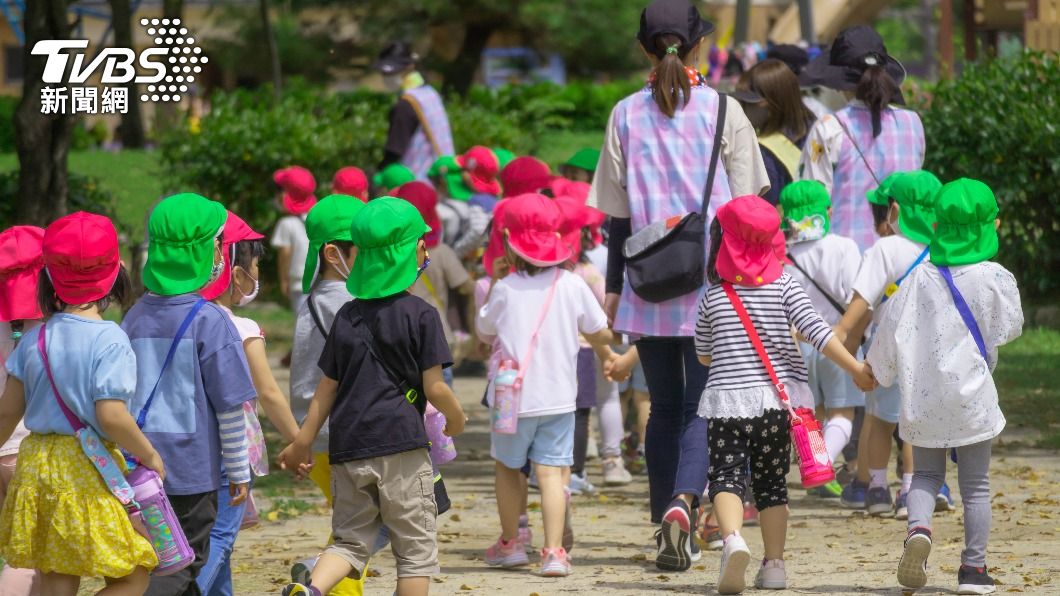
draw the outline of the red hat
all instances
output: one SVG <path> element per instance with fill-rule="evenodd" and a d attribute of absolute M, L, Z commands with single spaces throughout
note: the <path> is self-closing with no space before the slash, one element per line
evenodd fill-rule
<path fill-rule="evenodd" d="M 285 210 L 292 215 L 301 215 L 309 212 L 316 203 L 316 199 L 314 195 L 316 184 L 314 177 L 308 170 L 300 166 L 291 166 L 274 172 L 273 180 L 283 191 L 282 203 Z"/>
<path fill-rule="evenodd" d="M 474 146 L 462 155 L 455 157 L 456 161 L 470 177 L 469 185 L 474 192 L 496 196 L 500 194 L 501 189 L 497 179 L 499 171 L 499 163 L 495 154 L 489 148 L 482 146 Z"/>
<path fill-rule="evenodd" d="M 505 231 L 509 245 L 516 254 L 531 264 L 540 267 L 547 267 L 557 265 L 571 259 L 572 251 L 561 235 L 564 220 L 562 212 L 556 202 L 541 194 L 530 193 L 515 197 L 503 211 Z"/>
<path fill-rule="evenodd" d="M 46 228 L 43 240 L 43 255 L 44 265 L 59 299 L 66 304 L 86 304 L 106 297 L 111 291 L 121 266 L 117 233 L 110 218 L 85 212 L 77 212 L 56 220 Z"/>
<path fill-rule="evenodd" d="M 549 186 L 552 176 L 548 165 L 538 159 L 531 156 L 521 156 L 508 163 L 501 173 L 500 180 L 503 187 L 503 197 L 512 197 L 528 193 L 535 193 Z"/>
<path fill-rule="evenodd" d="M 587 183 L 574 181 L 561 177 L 556 177 L 551 181 L 549 185 L 554 197 L 567 196 L 580 200 L 583 204 L 587 201 L 591 185 Z"/>
<path fill-rule="evenodd" d="M 563 221 L 560 227 L 560 231 L 563 241 L 572 251 L 571 262 L 576 262 L 580 256 L 582 241 L 582 228 L 589 226 L 589 216 L 588 209 L 578 200 L 568 196 L 559 196 L 554 199 L 562 214 Z"/>
<path fill-rule="evenodd" d="M 342 194 L 355 197 L 359 199 L 363 202 L 367 202 L 368 196 L 368 181 L 364 171 L 356 167 L 351 166 L 342 168 L 335 173 L 332 184 L 332 192 L 338 194 Z"/>
<path fill-rule="evenodd" d="M 720 223 L 723 235 L 716 263 L 718 274 L 725 280 L 738 285 L 755 287 L 771 283 L 781 276 L 785 259 L 784 236 L 780 229 L 780 219 L 776 208 L 760 197 L 753 195 L 746 195 L 731 200 L 719 209 L 716 216 Z"/>
<path fill-rule="evenodd" d="M 43 317 L 37 299 L 37 286 L 40 272 L 43 265 L 42 249 L 44 229 L 32 226 L 15 226 L 0 233 L 0 321 L 9 321 L 39 319 Z"/>
<path fill-rule="evenodd" d="M 483 254 L 483 266 L 487 274 L 491 277 L 493 276 L 493 265 L 495 260 L 505 255 L 505 238 L 504 213 L 507 207 L 512 201 L 512 199 L 501 199 L 494 207 L 492 224 L 488 243 Z"/>
<path fill-rule="evenodd" d="M 234 264 L 234 254 L 233 245 L 238 242 L 264 239 L 263 235 L 253 230 L 247 223 L 229 209 L 224 227 L 222 239 L 222 252 L 225 256 L 226 261 L 219 278 L 198 293 L 207 300 L 214 300 L 228 289 L 231 279 L 231 271 Z"/>
<path fill-rule="evenodd" d="M 442 224 L 437 212 L 437 192 L 430 184 L 420 181 L 414 181 L 402 185 L 394 191 L 394 196 L 405 200 L 417 208 L 427 226 L 431 228 L 431 232 L 424 238 L 425 243 L 428 248 L 433 248 L 441 242 Z"/>

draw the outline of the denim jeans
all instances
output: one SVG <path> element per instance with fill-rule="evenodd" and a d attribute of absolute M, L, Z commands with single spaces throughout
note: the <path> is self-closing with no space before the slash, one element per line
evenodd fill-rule
<path fill-rule="evenodd" d="M 209 555 L 205 565 L 195 580 L 204 596 L 233 596 L 231 565 L 231 557 L 237 536 L 243 521 L 249 499 L 238 506 L 230 506 L 229 484 L 225 483 L 218 492 L 218 507 L 216 519 L 210 534 Z"/>
<path fill-rule="evenodd" d="M 648 469 L 651 517 L 652 523 L 660 523 L 668 503 L 677 495 L 684 494 L 693 496 L 693 502 L 698 502 L 706 486 L 708 465 L 707 440 L 707 421 L 697 415 L 699 402 L 707 381 L 708 369 L 699 362 L 695 350 L 693 337 L 652 337 L 639 340 L 636 343 L 650 394 L 651 406 L 645 437 L 645 455 Z"/>

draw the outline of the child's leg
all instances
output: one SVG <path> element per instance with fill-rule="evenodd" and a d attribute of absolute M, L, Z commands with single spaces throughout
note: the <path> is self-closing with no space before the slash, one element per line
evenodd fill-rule
<path fill-rule="evenodd" d="M 173 594 L 183 594 L 196 587 L 196 578 L 204 564 L 209 553 L 208 545 L 211 531 L 216 519 L 218 507 L 218 492 L 210 492 L 192 495 L 168 495 L 170 503 L 178 519 L 190 546 L 195 554 L 195 560 L 190 566 L 176 573 L 166 576 L 151 575 L 146 594 L 150 596 L 167 596 Z"/>
<path fill-rule="evenodd" d="M 98 592 L 96 596 L 141 596 L 149 584 L 150 572 L 146 569 L 142 567 L 137 567 L 131 574 L 122 578 L 105 578 L 106 587 Z"/>
<path fill-rule="evenodd" d="M 887 469 L 890 458 L 892 438 L 896 425 L 874 416 L 867 418 L 868 424 L 872 427 L 869 437 L 869 442 L 867 446 L 868 456 L 868 470 L 870 487 L 887 487 Z"/>
<path fill-rule="evenodd" d="M 602 447 L 601 454 L 604 459 L 611 458 L 618 458 L 621 454 L 620 444 L 624 433 L 622 411 L 619 401 L 618 384 L 607 381 L 603 374 L 601 365 L 597 361 L 597 394 L 598 416 Z"/>
<path fill-rule="evenodd" d="M 12 594 L 21 595 L 38 595 L 39 583 L 39 573 L 31 569 L 18 569 L 10 567 L 5 564 L 0 571 L 0 594 L 4 594 L 3 590 L 9 590 Z M 0 457 L 0 506 L 4 501 L 7 489 L 15 473 L 17 462 L 17 454 Z"/>
<path fill-rule="evenodd" d="M 908 514 L 907 528 L 911 530 L 920 527 L 931 530 L 932 517 L 935 507 L 935 499 L 945 479 L 947 450 L 940 448 L 928 448 L 914 447 L 914 456 L 916 460 L 916 468 L 907 500 Z"/>
<path fill-rule="evenodd" d="M 77 576 L 53 573 L 43 573 L 41 577 L 41 593 L 50 596 L 76 596 L 81 582 L 81 578 Z"/>
<path fill-rule="evenodd" d="M 232 596 L 231 557 L 247 506 L 247 502 L 234 506 L 230 505 L 228 484 L 223 484 L 218 493 L 218 510 L 216 519 L 210 533 L 209 554 L 206 562 L 196 579 L 200 592 L 207 596 Z"/>
<path fill-rule="evenodd" d="M 325 497 L 329 506 L 332 504 L 331 483 L 331 472 L 328 453 L 324 452 L 317 452 L 313 454 L 314 465 L 309 474 L 309 477 Z"/>
<path fill-rule="evenodd" d="M 842 452 L 844 447 L 849 443 L 852 434 L 854 411 L 853 407 L 832 408 L 827 411 L 828 418 L 823 430 L 823 437 L 830 460 L 834 463 Z"/>
<path fill-rule="evenodd" d="M 312 585 L 326 595 L 341 581 L 349 576 L 361 577 L 369 559 L 371 547 L 374 543 L 383 524 L 380 502 L 380 485 L 384 471 L 380 469 L 379 458 L 332 464 L 331 471 L 336 489 L 332 517 L 332 528 L 333 542 L 319 558 L 310 575 Z"/>
<path fill-rule="evenodd" d="M 786 479 L 789 470 L 791 444 L 788 432 L 788 413 L 783 410 L 770 410 L 757 420 L 750 434 L 752 480 L 751 484 L 756 506 L 760 512 L 760 521 L 766 560 L 784 559 L 788 514 L 788 497 Z"/>
<path fill-rule="evenodd" d="M 957 457 L 958 479 L 964 510 L 965 548 L 962 553 L 961 564 L 973 567 L 986 567 L 986 554 L 992 518 L 989 481 L 989 468 L 991 452 L 991 440 L 986 440 L 975 444 L 957 448 Z"/>
<path fill-rule="evenodd" d="M 564 470 L 560 467 L 534 463 L 540 489 L 544 527 L 544 548 L 561 548 L 562 536 L 564 528 L 566 508 L 566 500 L 564 492 Z"/>
<path fill-rule="evenodd" d="M 574 463 L 571 467 L 571 472 L 580 476 L 584 475 L 584 469 L 589 436 L 589 425 L 591 410 L 590 408 L 578 408 L 575 413 L 574 441 L 573 450 L 573 459 Z"/>
<path fill-rule="evenodd" d="M 497 461 L 495 465 L 495 488 L 497 499 L 498 513 L 502 529 L 501 538 L 507 542 L 517 537 L 519 514 L 525 511 L 527 496 L 526 479 L 519 469 L 512 469 Z"/>
<path fill-rule="evenodd" d="M 426 596 L 429 592 L 429 584 L 430 578 L 426 576 L 408 577 L 398 578 L 397 583 L 396 596 Z"/>
<path fill-rule="evenodd" d="M 723 538 L 742 530 L 749 446 L 748 439 L 744 430 L 739 427 L 741 422 L 751 422 L 734 419 L 708 419 L 707 434 L 709 438 L 709 484 L 708 494 L 713 505 L 713 512 Z"/>
<path fill-rule="evenodd" d="M 426 596 L 429 588 L 429 578 L 439 572 L 436 523 L 437 507 L 434 490 L 432 464 L 425 450 L 414 450 L 380 458 L 379 503 L 382 519 L 390 533 L 392 552 L 397 564 L 397 594 L 403 596 Z"/>

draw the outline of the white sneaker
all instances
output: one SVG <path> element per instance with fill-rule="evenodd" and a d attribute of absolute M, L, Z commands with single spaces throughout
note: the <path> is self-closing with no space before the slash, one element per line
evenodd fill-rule
<path fill-rule="evenodd" d="M 750 559 L 750 552 L 744 539 L 737 533 L 726 537 L 722 555 L 717 590 L 721 594 L 741 594 L 746 586 L 746 572 Z"/>
<path fill-rule="evenodd" d="M 786 571 L 783 559 L 765 560 L 759 569 L 755 581 L 755 587 L 761 589 L 772 589 L 781 590 L 786 589 Z"/>
<path fill-rule="evenodd" d="M 608 486 L 619 486 L 631 483 L 633 479 L 631 474 L 626 469 L 621 457 L 607 457 L 602 461 L 604 484 Z"/>
<path fill-rule="evenodd" d="M 570 486 L 569 484 L 570 493 L 574 495 L 586 494 L 591 495 L 596 493 L 596 488 L 587 478 L 584 472 L 580 475 L 571 473 Z"/>

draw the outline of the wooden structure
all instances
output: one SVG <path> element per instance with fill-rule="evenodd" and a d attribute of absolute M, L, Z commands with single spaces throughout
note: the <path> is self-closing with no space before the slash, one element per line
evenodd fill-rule
<path fill-rule="evenodd" d="M 1031 6 L 1025 22 L 1025 44 L 1028 48 L 1045 51 L 1060 52 L 1060 0 L 1031 0 Z"/>

